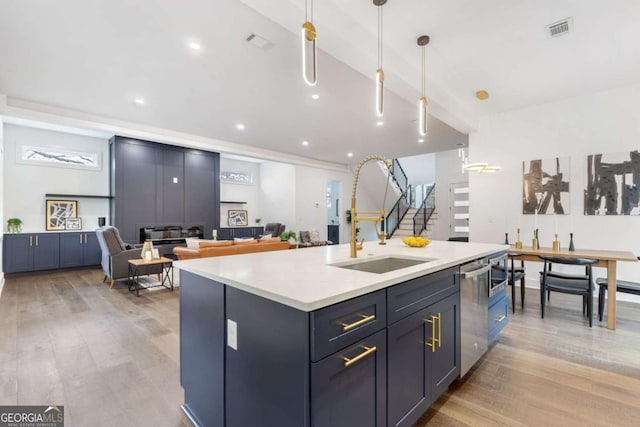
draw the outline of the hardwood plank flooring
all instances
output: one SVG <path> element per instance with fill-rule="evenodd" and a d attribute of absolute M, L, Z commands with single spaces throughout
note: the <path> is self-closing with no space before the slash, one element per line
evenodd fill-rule
<path fill-rule="evenodd" d="M 81 270 L 28 275 L 7 279 L 0 301 L 0 404 L 65 404 L 66 426 L 190 426 L 178 407 L 184 402 L 179 379 L 179 290 L 144 291 L 136 299 L 121 282 L 113 289 L 103 282 L 100 270 Z M 517 307 L 499 341 L 464 379 L 456 381 L 445 395 L 417 422 L 415 426 L 634 426 L 640 424 L 640 304 L 618 302 L 618 330 L 606 330 L 606 319 L 590 328 L 582 315 L 580 298 L 554 293 L 545 319 L 540 318 L 539 293 L 528 288 L 525 309 Z"/>

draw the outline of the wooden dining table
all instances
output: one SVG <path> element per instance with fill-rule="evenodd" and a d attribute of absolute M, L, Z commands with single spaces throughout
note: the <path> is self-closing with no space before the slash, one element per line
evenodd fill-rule
<path fill-rule="evenodd" d="M 516 258 L 526 261 L 543 262 L 538 256 L 551 256 L 590 259 L 599 260 L 593 267 L 604 267 L 607 271 L 607 329 L 616 330 L 616 301 L 617 283 L 616 278 L 618 261 L 629 262 L 638 262 L 637 257 L 631 252 L 623 251 L 601 250 L 582 249 L 573 251 L 566 249 L 562 249 L 555 251 L 548 247 L 543 247 L 536 249 L 529 247 L 515 248 L 514 244 L 506 253 L 519 254 Z"/>

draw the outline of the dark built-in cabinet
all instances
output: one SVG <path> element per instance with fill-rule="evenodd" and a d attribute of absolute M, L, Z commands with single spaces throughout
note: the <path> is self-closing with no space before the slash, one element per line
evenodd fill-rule
<path fill-rule="evenodd" d="M 101 263 L 101 251 L 95 232 L 50 232 L 48 233 L 37 233 L 5 234 L 3 252 L 3 272 L 8 273 L 15 273 L 73 267 L 79 267 L 97 265 Z"/>
<path fill-rule="evenodd" d="M 235 238 L 256 238 L 261 236 L 264 232 L 264 227 L 237 227 L 233 228 L 222 228 L 218 229 L 218 240 L 232 240 Z"/>
<path fill-rule="evenodd" d="M 332 244 L 338 244 L 340 243 L 339 232 L 339 225 L 328 225 L 328 240 L 332 242 L 334 243 Z"/>
<path fill-rule="evenodd" d="M 60 233 L 60 256 L 59 267 L 62 268 L 87 266 L 100 264 L 101 260 L 101 250 L 95 232 L 89 232 L 77 233 Z"/>
<path fill-rule="evenodd" d="M 360 426 L 375 427 L 412 425 L 460 374 L 460 300 L 458 271 L 455 267 L 310 312 L 305 312 L 186 271 L 181 271 L 181 383 L 185 391 L 184 411 L 200 425 L 245 426 L 260 420 L 260 425 L 325 427 Z"/>
<path fill-rule="evenodd" d="M 3 263 L 3 269 L 5 273 L 11 273 L 31 271 L 53 269 L 58 268 L 59 264 L 59 233 L 35 233 L 31 234 L 4 234 Z"/>
<path fill-rule="evenodd" d="M 124 241 L 131 242 L 139 242 L 140 228 L 159 225 L 204 226 L 204 236 L 210 236 L 219 223 L 219 154 L 116 136 L 110 140 L 111 179 L 110 188 L 112 197 L 110 210 L 113 223 L 119 230 Z"/>

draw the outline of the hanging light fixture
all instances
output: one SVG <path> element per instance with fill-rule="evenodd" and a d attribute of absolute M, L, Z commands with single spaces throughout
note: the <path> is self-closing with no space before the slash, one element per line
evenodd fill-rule
<path fill-rule="evenodd" d="M 430 42 L 430 37 L 426 35 L 423 35 L 417 38 L 417 43 L 421 48 L 421 97 L 418 105 L 419 109 L 418 111 L 419 117 L 418 122 L 420 135 L 426 136 L 427 132 L 427 110 L 428 102 L 425 94 L 426 78 L 425 51 L 425 46 Z"/>
<path fill-rule="evenodd" d="M 377 49 L 378 63 L 375 80 L 376 88 L 376 112 L 378 117 L 382 117 L 384 113 L 384 101 L 383 97 L 384 87 L 384 72 L 382 66 L 382 45 L 383 23 L 383 17 L 382 6 L 386 4 L 387 0 L 373 0 L 373 4 L 378 7 L 378 25 L 377 29 L 378 35 L 378 51 Z"/>
<path fill-rule="evenodd" d="M 305 0 L 305 21 L 302 26 L 301 30 L 302 62 L 302 72 L 305 83 L 310 86 L 314 86 L 317 82 L 317 55 L 316 42 L 317 34 L 316 29 L 312 22 L 313 20 L 313 0 Z M 308 2 L 310 7 L 308 7 Z"/>

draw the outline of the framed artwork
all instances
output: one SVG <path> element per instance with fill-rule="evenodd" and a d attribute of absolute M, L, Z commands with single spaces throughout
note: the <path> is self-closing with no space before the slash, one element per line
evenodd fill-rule
<path fill-rule="evenodd" d="M 228 226 L 248 226 L 248 217 L 247 210 L 228 210 Z"/>
<path fill-rule="evenodd" d="M 93 170 L 98 171 L 102 169 L 101 152 L 88 152 L 72 151 L 67 149 L 56 147 L 42 147 L 26 145 L 22 145 L 16 149 L 16 159 L 18 163 L 46 166 L 62 167 Z"/>
<path fill-rule="evenodd" d="M 65 223 L 65 229 L 68 230 L 81 230 L 82 228 L 82 222 L 81 218 L 66 218 Z"/>
<path fill-rule="evenodd" d="M 640 215 L 640 189 L 637 185 L 640 179 L 640 153 L 636 151 L 604 154 L 596 154 L 587 156 L 586 179 L 584 194 L 584 215 L 602 216 L 607 215 Z"/>
<path fill-rule="evenodd" d="M 67 218 L 77 218 L 77 201 L 67 200 L 46 200 L 46 231 L 57 230 L 66 230 L 66 222 Z"/>
<path fill-rule="evenodd" d="M 570 161 L 570 157 L 558 157 L 550 159 L 532 160 L 528 162 L 523 162 L 522 166 L 523 170 L 523 184 L 522 202 L 523 214 L 568 214 L 570 211 L 570 196 L 569 192 L 570 184 L 570 172 L 569 174 Z"/>

